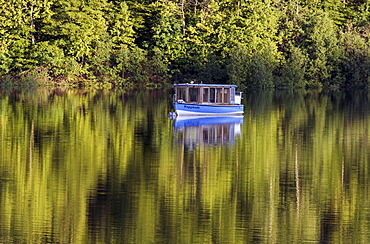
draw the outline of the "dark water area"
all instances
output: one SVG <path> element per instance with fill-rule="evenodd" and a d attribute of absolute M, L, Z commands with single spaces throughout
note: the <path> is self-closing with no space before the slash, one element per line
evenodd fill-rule
<path fill-rule="evenodd" d="M 370 241 L 370 217 L 369 92 L 361 90 L 353 91 L 281 91 L 245 92 L 243 102 L 246 111 L 243 117 L 209 119 L 167 118 L 172 110 L 172 90 L 127 91 L 48 89 L 29 91 L 0 91 L 0 243 L 329 243 L 366 243 Z"/>

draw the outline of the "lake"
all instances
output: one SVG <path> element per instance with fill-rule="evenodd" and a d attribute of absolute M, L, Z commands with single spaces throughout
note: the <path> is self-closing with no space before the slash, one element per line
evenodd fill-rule
<path fill-rule="evenodd" d="M 103 90 L 34 89 L 30 91 L 0 91 L 0 243 L 328 243 L 368 243 L 370 239 L 370 112 L 369 91 L 284 91 L 244 92 L 245 115 L 241 118 L 193 119 L 170 119 L 172 90 L 113 91 Z"/>

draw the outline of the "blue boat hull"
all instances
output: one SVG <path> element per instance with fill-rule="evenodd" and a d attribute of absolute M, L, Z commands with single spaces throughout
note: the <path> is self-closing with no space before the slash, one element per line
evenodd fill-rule
<path fill-rule="evenodd" d="M 232 115 L 242 115 L 244 111 L 244 105 L 239 104 L 225 105 L 214 105 L 206 104 L 208 105 L 200 104 L 196 104 L 178 103 L 174 102 L 174 108 L 177 115 L 184 115 L 188 116 L 195 115 L 207 116 Z"/>

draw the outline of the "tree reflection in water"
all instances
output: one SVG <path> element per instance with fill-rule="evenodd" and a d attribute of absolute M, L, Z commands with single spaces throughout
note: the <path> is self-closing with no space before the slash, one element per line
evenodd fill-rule
<path fill-rule="evenodd" d="M 190 125 L 184 126 L 166 117 L 171 110 L 172 93 L 165 90 L 125 91 L 41 89 L 28 92 L 0 92 L 0 242 L 42 243 L 46 242 L 75 243 L 97 242 L 170 243 L 202 243 L 209 242 L 232 243 L 258 242 L 269 243 L 332 242 L 362 243 L 369 239 L 369 169 L 369 94 L 365 91 L 282 91 L 244 92 L 245 115 L 240 122 Z"/>

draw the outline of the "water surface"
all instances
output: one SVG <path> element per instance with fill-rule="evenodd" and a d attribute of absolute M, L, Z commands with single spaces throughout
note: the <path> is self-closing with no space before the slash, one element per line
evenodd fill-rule
<path fill-rule="evenodd" d="M 369 95 L 366 91 L 302 92 L 244 92 L 245 116 L 234 120 L 171 120 L 166 116 L 172 111 L 170 90 L 133 91 L 106 91 L 92 90 L 41 89 L 30 91 L 0 91 L 0 243 L 241 243 L 367 243 L 370 239 L 370 221 Z"/>

